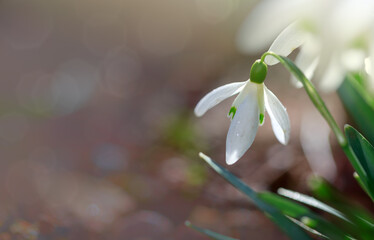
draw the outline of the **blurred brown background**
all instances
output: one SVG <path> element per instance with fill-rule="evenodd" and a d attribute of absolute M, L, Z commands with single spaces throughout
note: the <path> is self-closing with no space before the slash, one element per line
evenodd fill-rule
<path fill-rule="evenodd" d="M 184 226 L 187 219 L 198 225 L 241 239 L 286 239 L 263 214 L 257 211 L 246 198 L 209 169 L 196 155 L 202 150 L 224 165 L 225 139 L 229 123 L 226 115 L 231 102 L 227 100 L 198 120 L 191 112 L 200 98 L 210 90 L 227 82 L 247 80 L 252 62 L 260 56 L 246 56 L 239 53 L 235 45 L 237 31 L 255 1 L 229 0 L 147 0 L 76 0 L 58 1 L 36 0 L 2 0 L 0 7 L 0 239 L 129 239 L 133 240 L 158 239 L 208 239 Z M 312 169 L 344 190 L 349 191 L 351 171 L 341 152 L 331 138 L 334 159 L 344 159 L 336 165 L 332 159 L 332 153 L 327 145 L 329 140 L 327 127 L 313 108 L 302 90 L 294 89 L 288 82 L 289 74 L 279 66 L 271 67 L 267 84 L 288 109 L 292 123 L 292 136 L 289 146 L 280 145 L 273 135 L 268 116 L 264 126 L 260 128 L 254 144 L 242 160 L 228 168 L 257 190 L 275 190 L 280 186 L 307 193 L 306 180 Z M 344 113 L 336 95 L 325 96 L 340 124 L 345 121 Z M 335 174 L 345 170 L 350 178 L 337 179 Z"/>

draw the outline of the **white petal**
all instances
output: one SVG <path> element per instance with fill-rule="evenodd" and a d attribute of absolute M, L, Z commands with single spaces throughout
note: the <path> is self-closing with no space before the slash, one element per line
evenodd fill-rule
<path fill-rule="evenodd" d="M 374 93 L 374 44 L 372 41 L 371 44 L 369 46 L 369 56 L 366 60 L 365 58 L 365 69 L 369 76 L 368 83 L 369 92 Z M 373 38 L 374 38 L 373 34 L 372 37 Z"/>
<path fill-rule="evenodd" d="M 328 35 L 330 41 L 337 41 L 343 45 L 348 44 L 364 34 L 371 30 L 373 21 L 374 2 L 371 0 L 356 0 L 352 1 L 340 1 L 332 10 L 329 15 L 328 21 L 324 26 L 329 30 Z"/>
<path fill-rule="evenodd" d="M 288 143 L 290 135 L 290 122 L 286 109 L 281 103 L 278 99 L 269 89 L 265 87 L 265 103 L 266 109 L 269 114 L 270 117 L 273 130 L 276 137 L 279 141 L 280 142 L 285 145 Z"/>
<path fill-rule="evenodd" d="M 298 22 L 294 22 L 284 29 L 273 42 L 269 49 L 269 51 L 273 52 L 279 55 L 286 56 L 288 56 L 293 50 L 297 48 L 302 44 L 304 43 L 307 37 L 307 33 L 299 26 Z M 265 58 L 265 62 L 269 65 L 273 65 L 278 63 L 279 61 L 273 57 L 272 56 L 268 56 Z"/>
<path fill-rule="evenodd" d="M 338 88 L 344 79 L 344 76 L 346 72 L 342 67 L 338 60 L 337 61 L 336 57 L 332 57 L 324 72 L 320 74 L 322 75 L 319 81 L 319 88 L 325 92 L 329 92 L 334 91 Z"/>
<path fill-rule="evenodd" d="M 362 69 L 363 68 L 366 55 L 365 51 L 362 49 L 348 49 L 344 51 L 343 51 L 341 55 L 341 61 L 344 67 L 349 71 L 358 71 Z"/>
<path fill-rule="evenodd" d="M 262 83 L 263 84 L 257 84 L 257 95 L 259 110 L 259 123 L 261 127 L 264 123 L 265 119 L 265 105 L 264 101 L 265 97 L 264 96 L 265 92 L 264 91 L 264 86 L 266 86 Z"/>
<path fill-rule="evenodd" d="M 304 17 L 309 14 L 306 12 L 311 12 L 316 4 L 316 0 L 296 0 L 292 1 L 288 0 L 264 0 L 262 1 L 257 1 L 258 3 L 251 11 L 251 12 L 245 20 L 239 30 L 238 33 L 237 44 L 240 51 L 247 53 L 262 53 L 272 42 L 283 29 L 291 23 L 301 17 Z"/>
<path fill-rule="evenodd" d="M 237 82 L 224 85 L 215 89 L 202 98 L 197 105 L 194 110 L 196 116 L 200 117 L 201 116 L 207 111 L 211 108 L 218 104 L 222 101 L 238 93 L 242 90 L 242 88 L 246 83 L 246 81 L 242 82 Z"/>
<path fill-rule="evenodd" d="M 299 54 L 298 55 L 295 60 L 295 63 L 308 79 L 311 80 L 314 74 L 314 72 L 318 64 L 319 60 L 319 59 L 316 55 L 318 54 L 317 53 L 306 46 L 303 46 L 300 50 Z M 303 86 L 302 85 L 300 81 L 292 74 L 291 77 L 291 83 L 295 86 L 299 88 Z"/>
<path fill-rule="evenodd" d="M 232 105 L 234 107 L 238 108 L 239 106 L 244 100 L 247 96 L 249 94 L 256 94 L 257 90 L 257 84 L 252 82 L 249 79 L 243 87 L 242 87 L 240 92 L 238 96 L 235 99 Z"/>
<path fill-rule="evenodd" d="M 247 96 L 239 106 L 233 119 L 231 122 L 226 141 L 226 163 L 230 165 L 233 164 L 242 157 L 252 144 L 256 135 L 259 124 L 259 110 L 258 105 L 257 98 L 256 94 L 248 94 Z"/>

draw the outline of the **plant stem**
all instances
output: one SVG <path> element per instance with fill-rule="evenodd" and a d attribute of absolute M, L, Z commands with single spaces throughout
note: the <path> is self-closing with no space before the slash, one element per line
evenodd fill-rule
<path fill-rule="evenodd" d="M 341 130 L 320 96 L 311 82 L 306 77 L 302 71 L 289 59 L 285 57 L 276 54 L 272 52 L 266 52 L 261 56 L 261 61 L 264 61 L 266 56 L 270 55 L 274 57 L 288 70 L 303 84 L 304 88 L 312 102 L 323 117 L 327 122 L 331 129 L 335 135 L 339 144 L 348 158 L 350 160 L 354 158 L 354 154 L 353 154 L 351 149 L 348 145 L 347 140 L 344 134 Z"/>

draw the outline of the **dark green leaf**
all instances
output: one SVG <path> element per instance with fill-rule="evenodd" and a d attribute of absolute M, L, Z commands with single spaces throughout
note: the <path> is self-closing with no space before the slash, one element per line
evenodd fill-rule
<path fill-rule="evenodd" d="M 349 114 L 357 125 L 360 130 L 365 133 L 369 141 L 373 144 L 374 142 L 374 126 L 373 122 L 374 116 L 374 98 L 366 91 L 364 86 L 359 82 L 363 82 L 363 77 L 358 74 L 354 75 L 348 75 L 338 90 L 339 97 L 340 97 L 345 107 Z"/>
<path fill-rule="evenodd" d="M 349 147 L 352 149 L 357 161 L 353 165 L 362 183 L 365 187 L 364 189 L 368 192 L 370 196 L 374 196 L 374 148 L 357 130 L 347 124 L 345 127 L 345 133 L 348 140 Z"/>
<path fill-rule="evenodd" d="M 357 173 L 358 172 L 354 172 L 354 174 L 353 175 L 356 180 L 364 191 L 365 191 L 367 195 L 371 197 L 370 193 L 363 181 Z M 374 201 L 374 198 L 371 199 Z"/>

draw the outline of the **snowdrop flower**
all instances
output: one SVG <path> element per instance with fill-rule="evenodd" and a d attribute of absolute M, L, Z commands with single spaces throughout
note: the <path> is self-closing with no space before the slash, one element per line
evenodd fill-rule
<path fill-rule="evenodd" d="M 239 160 L 250 147 L 253 142 L 259 126 L 264 123 L 265 111 L 267 111 L 270 117 L 273 130 L 276 137 L 282 144 L 287 144 L 290 136 L 290 121 L 285 108 L 274 94 L 263 83 L 267 73 L 267 65 L 258 59 L 252 66 L 249 80 L 242 82 L 236 82 L 224 85 L 213 90 L 200 100 L 195 109 L 195 114 L 199 117 L 203 115 L 207 111 L 224 100 L 234 95 L 238 94 L 231 107 L 228 116 L 231 120 L 231 122 L 226 141 L 226 163 L 230 165 Z"/>
<path fill-rule="evenodd" d="M 367 58 L 374 70 L 374 1 L 370 0 L 265 0 L 258 5 L 244 23 L 238 39 L 239 49 L 249 53 L 253 53 L 261 49 L 274 40 L 268 50 L 287 57 L 294 49 L 301 47 L 295 62 L 309 80 L 315 75 L 315 79 L 322 90 L 329 91 L 336 90 L 339 86 L 348 72 L 365 70 L 364 60 Z M 269 55 L 264 61 L 269 65 L 273 65 L 279 62 L 273 57 Z M 297 80 L 293 78 L 293 82 L 298 84 Z"/>

